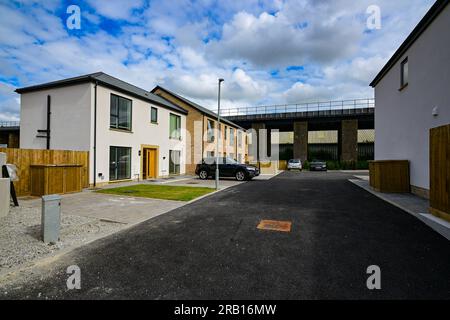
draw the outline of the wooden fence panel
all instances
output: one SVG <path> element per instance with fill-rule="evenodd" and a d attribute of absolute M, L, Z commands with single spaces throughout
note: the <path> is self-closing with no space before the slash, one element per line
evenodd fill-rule
<path fill-rule="evenodd" d="M 81 172 L 81 179 L 83 188 L 89 187 L 89 152 L 85 151 L 59 150 L 24 149 L 8 148 L 0 148 L 0 152 L 6 153 L 7 157 L 7 163 L 15 164 L 17 166 L 18 170 L 19 181 L 13 182 L 18 196 L 30 195 L 31 189 L 30 180 L 31 182 L 31 172 L 30 165 L 63 164 L 73 164 L 82 165 Z"/>
<path fill-rule="evenodd" d="M 430 212 L 439 217 L 450 221 L 450 124 L 448 125 L 430 129 Z"/>
<path fill-rule="evenodd" d="M 369 174 L 370 186 L 377 191 L 381 192 L 404 193 L 410 192 L 409 171 L 409 160 L 376 160 L 374 161 L 369 161 Z"/>

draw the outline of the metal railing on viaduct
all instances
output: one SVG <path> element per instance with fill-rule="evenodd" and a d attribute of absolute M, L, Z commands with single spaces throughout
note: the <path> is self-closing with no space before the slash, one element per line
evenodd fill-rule
<path fill-rule="evenodd" d="M 364 99 L 359 99 L 305 103 L 278 105 L 259 106 L 230 108 L 221 109 L 221 116 L 225 117 L 231 120 L 236 119 L 242 120 L 264 118 L 304 118 L 326 116 L 363 115 L 372 114 L 374 113 L 375 105 L 375 98 L 368 98 Z"/>
<path fill-rule="evenodd" d="M 20 127 L 20 122 L 18 121 L 0 121 L 0 127 L 8 128 L 11 127 Z"/>

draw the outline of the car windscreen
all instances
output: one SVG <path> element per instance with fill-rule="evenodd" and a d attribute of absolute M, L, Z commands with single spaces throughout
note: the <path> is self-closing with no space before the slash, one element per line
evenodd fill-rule
<path fill-rule="evenodd" d="M 298 159 L 293 159 L 289 160 L 289 163 L 300 163 L 300 160 Z"/>

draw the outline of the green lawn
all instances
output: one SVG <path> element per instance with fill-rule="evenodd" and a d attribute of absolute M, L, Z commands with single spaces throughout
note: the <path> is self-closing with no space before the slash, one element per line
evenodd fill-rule
<path fill-rule="evenodd" d="M 209 193 L 214 191 L 216 189 L 204 187 L 175 186 L 157 185 L 151 185 L 142 184 L 130 186 L 105 189 L 96 191 L 100 193 L 120 195 L 141 197 L 162 199 L 171 200 L 185 201 L 189 201 L 198 197 Z"/>

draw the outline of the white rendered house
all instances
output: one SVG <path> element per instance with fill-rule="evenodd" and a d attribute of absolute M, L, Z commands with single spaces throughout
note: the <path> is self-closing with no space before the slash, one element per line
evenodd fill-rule
<path fill-rule="evenodd" d="M 113 181 L 154 178 L 180 174 L 184 174 L 186 145 L 185 130 L 187 111 L 176 105 L 156 95 L 101 72 L 18 89 L 21 96 L 20 146 L 25 149 L 44 149 L 89 151 L 90 161 L 89 172 L 91 185 L 97 185 Z"/>
<path fill-rule="evenodd" d="M 376 107 L 375 112 L 375 160 L 409 160 L 410 166 L 410 177 L 411 191 L 425 198 L 429 197 L 430 182 L 429 163 L 429 129 L 450 123 L 450 8 L 448 0 L 438 0 L 432 7 L 376 77 L 370 85 L 375 88 Z"/>

